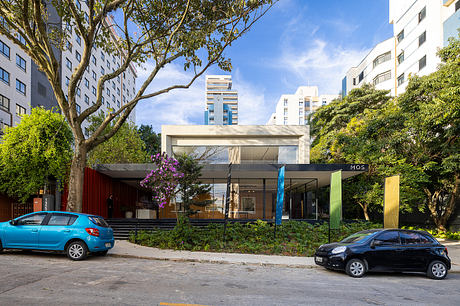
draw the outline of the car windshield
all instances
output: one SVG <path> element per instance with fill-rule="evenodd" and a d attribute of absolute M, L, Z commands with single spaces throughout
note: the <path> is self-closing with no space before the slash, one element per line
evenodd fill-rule
<path fill-rule="evenodd" d="M 375 233 L 376 233 L 376 230 L 365 230 L 367 231 L 362 231 L 351 235 L 339 242 L 344 243 L 352 243 L 361 242 L 365 240 L 365 238 L 366 238 Z"/>
<path fill-rule="evenodd" d="M 92 216 L 88 218 L 96 225 L 102 227 L 109 227 L 109 226 L 105 220 L 101 217 L 97 216 Z"/>

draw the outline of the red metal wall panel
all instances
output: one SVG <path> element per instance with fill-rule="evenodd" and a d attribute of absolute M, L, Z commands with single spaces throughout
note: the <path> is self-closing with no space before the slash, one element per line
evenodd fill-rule
<path fill-rule="evenodd" d="M 106 202 L 110 194 L 113 194 L 114 209 L 113 216 L 115 218 L 120 218 L 124 217 L 124 212 L 120 211 L 122 206 L 128 207 L 132 207 L 134 211 L 137 200 L 137 189 L 122 182 L 111 180 L 113 179 L 90 168 L 85 168 L 82 212 L 84 213 L 100 215 L 106 218 L 108 217 Z M 66 210 L 67 204 L 67 188 L 65 188 L 62 198 L 62 210 Z"/>

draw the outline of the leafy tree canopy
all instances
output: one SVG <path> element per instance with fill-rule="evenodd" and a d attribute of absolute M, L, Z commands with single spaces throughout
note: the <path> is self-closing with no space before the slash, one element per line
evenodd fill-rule
<path fill-rule="evenodd" d="M 140 136 L 136 127 L 133 123 L 126 121 L 111 138 L 88 153 L 88 157 L 87 161 L 88 165 L 93 166 L 96 164 L 100 164 L 135 163 L 144 163 L 149 161 L 149 157 L 145 149 L 145 145 Z M 102 113 L 97 116 L 93 116 L 89 119 L 90 124 L 88 128 L 89 133 L 94 132 L 104 119 L 105 115 Z M 109 125 L 103 133 L 107 133 L 112 127 Z"/>
<path fill-rule="evenodd" d="M 20 123 L 15 127 L 6 127 L 0 145 L 0 192 L 25 203 L 29 198 L 43 188 L 49 179 L 55 179 L 64 180 L 68 171 L 72 154 L 72 133 L 63 116 L 52 111 L 48 111 L 41 108 L 34 108 L 30 115 L 24 115 Z"/>
<path fill-rule="evenodd" d="M 161 150 L 161 135 L 160 133 L 156 134 L 151 125 L 143 125 L 143 124 L 139 127 L 138 131 L 141 138 L 145 145 L 145 149 L 146 151 L 150 156 L 159 153 Z"/>

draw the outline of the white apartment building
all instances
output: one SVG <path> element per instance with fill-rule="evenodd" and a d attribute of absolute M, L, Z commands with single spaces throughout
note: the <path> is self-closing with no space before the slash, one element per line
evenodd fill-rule
<path fill-rule="evenodd" d="M 30 114 L 31 102 L 31 62 L 30 57 L 25 54 L 21 49 L 10 41 L 4 36 L 0 34 L 0 136 L 2 135 L 2 131 L 5 126 L 14 126 L 18 124 L 20 120 L 20 116 L 24 114 Z"/>
<path fill-rule="evenodd" d="M 393 26 L 394 36 L 376 45 L 368 55 L 361 61 L 359 65 L 349 70 L 342 82 L 342 95 L 345 96 L 349 91 L 366 83 L 374 84 L 377 89 L 390 90 L 393 96 L 403 93 L 406 88 L 409 76 L 416 74 L 420 76 L 427 75 L 437 70 L 440 60 L 435 53 L 441 48 L 447 46 L 449 37 L 457 37 L 460 26 L 460 0 L 389 0 L 389 21 Z"/>
<path fill-rule="evenodd" d="M 46 77 L 22 50 L 3 36 L 0 37 L 0 132 L 5 125 L 12 126 L 20 122 L 20 115 L 30 114 L 31 108 L 42 106 L 48 109 L 58 106 L 54 94 Z M 100 48 L 92 48 L 90 63 L 76 91 L 77 112 L 81 112 L 96 102 L 97 82 L 102 75 L 113 71 L 121 65 L 123 60 L 123 51 L 119 49 L 119 55 L 108 55 Z M 136 84 L 137 72 L 132 64 L 126 71 L 112 81 L 106 82 L 102 97 L 103 105 L 100 110 L 106 113 L 118 109 L 133 98 L 136 93 Z M 61 63 L 61 86 L 66 94 L 71 75 L 81 60 L 83 52 L 83 45 L 82 40 L 70 24 L 63 23 L 62 28 L 69 32 L 70 37 L 66 44 L 65 51 L 55 50 L 55 56 Z M 104 25 L 111 28 L 111 38 L 114 44 L 118 44 L 119 38 L 112 25 L 112 19 L 108 16 L 104 21 Z M 48 11 L 50 15 L 48 20 L 61 24 L 61 19 L 50 5 Z M 85 17 L 89 18 L 87 5 L 85 1 L 75 0 L 77 7 L 85 13 Z M 83 128 L 86 136 L 90 136 L 87 130 L 88 123 L 84 121 Z M 135 111 L 132 111 L 129 120 L 135 123 Z"/>
<path fill-rule="evenodd" d="M 204 117 L 204 125 L 238 125 L 238 92 L 232 88 L 232 79 L 231 75 L 206 75 L 205 95 L 206 99 L 206 105 Z"/>
<path fill-rule="evenodd" d="M 366 83 L 374 84 L 377 89 L 391 90 L 392 95 L 394 95 L 395 82 L 394 81 L 395 70 L 394 51 L 394 38 L 390 38 L 376 45 L 357 66 L 349 69 L 345 77 L 342 81 L 342 95 L 344 96 L 350 92 L 351 90 L 359 87 Z"/>
<path fill-rule="evenodd" d="M 332 100 L 340 98 L 340 95 L 318 95 L 318 86 L 301 86 L 296 90 L 295 94 L 283 94 L 280 98 L 276 106 L 276 112 L 272 114 L 266 125 L 308 125 L 308 116 L 322 106 L 329 104 Z"/>

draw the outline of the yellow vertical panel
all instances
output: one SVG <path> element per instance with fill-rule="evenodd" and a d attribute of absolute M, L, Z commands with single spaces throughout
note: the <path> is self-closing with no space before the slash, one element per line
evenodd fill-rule
<path fill-rule="evenodd" d="M 385 178 L 384 201 L 384 228 L 399 228 L 399 192 L 400 176 L 393 176 Z"/>

